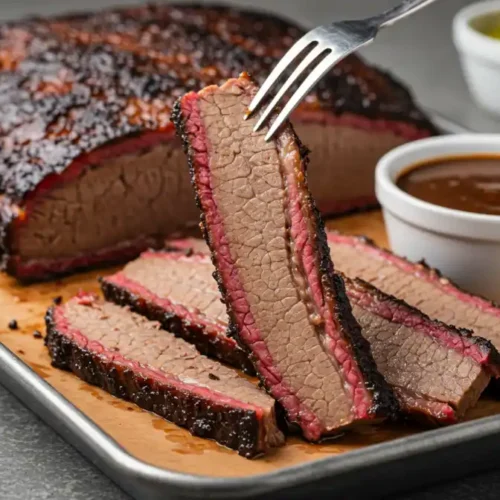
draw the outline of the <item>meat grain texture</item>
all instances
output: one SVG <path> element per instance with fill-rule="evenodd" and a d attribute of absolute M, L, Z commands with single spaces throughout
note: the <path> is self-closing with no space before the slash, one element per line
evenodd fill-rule
<path fill-rule="evenodd" d="M 81 294 L 62 305 L 53 306 L 46 315 L 47 334 L 46 341 L 54 366 L 72 371 L 86 382 L 96 385 L 118 397 L 129 400 L 187 429 L 194 435 L 211 439 L 236 450 L 245 457 L 252 458 L 284 443 L 284 437 L 277 425 L 274 401 L 235 371 L 201 355 L 189 344 L 161 330 L 160 325 L 116 305 L 100 301 L 93 295 Z"/>
<path fill-rule="evenodd" d="M 257 134 L 251 131 L 258 117 L 242 120 L 257 87 L 246 74 L 219 87 L 208 87 L 198 93 L 189 93 L 176 103 L 174 118 L 179 133 L 185 142 L 199 205 L 202 210 L 202 224 L 217 272 L 217 277 L 229 314 L 232 329 L 247 350 L 265 387 L 285 409 L 290 421 L 299 425 L 306 439 L 314 441 L 360 423 L 380 421 L 396 410 L 397 405 L 390 389 L 376 369 L 369 349 L 352 314 L 341 277 L 334 275 L 327 249 L 324 228 L 308 192 L 305 176 L 305 152 L 288 124 L 274 141 L 264 142 L 265 129 Z"/>
<path fill-rule="evenodd" d="M 295 25 L 267 15 L 219 7 L 152 5 L 45 19 L 33 19 L 0 25 L 0 245 L 4 269 L 23 280 L 43 279 L 96 265 L 130 259 L 149 247 L 161 246 L 166 235 L 190 231 L 198 218 L 184 157 L 170 120 L 171 108 L 176 98 L 187 91 L 223 81 L 247 69 L 262 82 L 276 62 L 304 32 Z M 399 143 L 436 133 L 435 128 L 416 106 L 407 90 L 388 76 L 352 55 L 334 69 L 293 116 L 297 127 L 312 151 L 311 185 L 322 211 L 337 212 L 374 204 L 372 171 L 379 156 Z M 330 185 L 340 186 L 336 194 L 331 192 Z"/>

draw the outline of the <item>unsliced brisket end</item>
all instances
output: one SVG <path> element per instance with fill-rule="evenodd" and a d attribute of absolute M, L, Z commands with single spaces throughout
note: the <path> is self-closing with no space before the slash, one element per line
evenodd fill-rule
<path fill-rule="evenodd" d="M 170 112 L 174 100 L 185 92 L 221 82 L 246 70 L 262 82 L 275 64 L 304 31 L 297 26 L 269 15 L 220 7 L 153 5 L 47 19 L 35 19 L 0 25 L 0 245 L 6 270 L 25 280 L 41 279 L 81 268 L 130 257 L 175 231 L 183 231 L 192 221 L 196 213 L 179 143 L 171 140 Z M 322 211 L 333 213 L 374 205 L 373 170 L 380 156 L 400 143 L 438 133 L 435 128 L 415 104 L 409 92 L 388 75 L 366 64 L 356 56 L 350 56 L 337 66 L 297 110 L 293 118 L 299 132 L 312 152 L 310 183 Z M 333 194 L 330 185 L 339 186 Z"/>
<path fill-rule="evenodd" d="M 455 422 L 464 415 L 467 409 L 473 407 L 492 377 L 500 375 L 500 355 L 490 342 L 484 339 L 472 336 L 472 332 L 456 328 L 434 320 L 402 301 L 384 293 L 362 280 L 345 278 L 346 288 L 356 319 L 360 323 L 364 337 L 369 341 L 377 366 L 388 382 L 394 387 L 403 411 L 414 416 L 419 414 L 438 423 L 446 424 Z"/>
<path fill-rule="evenodd" d="M 62 305 L 51 307 L 46 316 L 47 334 L 46 341 L 54 366 L 72 371 L 86 382 L 99 386 L 117 397 L 129 400 L 187 429 L 194 435 L 215 440 L 248 458 L 254 457 L 284 443 L 284 437 L 277 426 L 274 401 L 235 371 L 205 357 L 198 353 L 195 348 L 182 340 L 162 331 L 159 325 L 114 304 L 102 302 L 92 295 L 81 294 Z"/>
<path fill-rule="evenodd" d="M 257 372 L 266 388 L 284 407 L 290 421 L 299 425 L 307 439 L 315 441 L 358 423 L 382 419 L 396 410 L 397 404 L 390 389 L 377 371 L 369 349 L 352 314 L 341 277 L 334 275 L 323 226 L 306 187 L 304 151 L 290 126 L 286 126 L 276 140 L 266 143 L 265 132 L 253 133 L 256 117 L 243 121 L 246 110 L 258 87 L 245 74 L 218 87 L 208 87 L 198 93 L 186 94 L 176 105 L 173 120 L 186 146 L 198 202 L 202 212 L 202 224 L 216 270 L 216 276 L 228 311 L 232 329 L 241 343 L 249 352 Z"/>
<path fill-rule="evenodd" d="M 195 345 L 200 352 L 241 369 L 250 374 L 254 374 L 253 366 L 250 362 L 247 355 L 227 333 L 227 313 L 220 299 L 220 293 L 212 276 L 213 266 L 209 256 L 195 253 L 189 258 L 179 252 L 148 252 L 142 253 L 140 258 L 126 265 L 123 270 L 113 275 L 101 279 L 101 287 L 106 299 L 121 305 L 128 305 L 136 312 L 160 323 L 164 329 Z M 212 270 L 206 273 L 207 268 Z"/>
<path fill-rule="evenodd" d="M 476 336 L 485 338 L 492 342 L 496 348 L 500 348 L 500 308 L 495 304 L 480 297 L 465 292 L 436 270 L 428 267 L 425 263 L 413 263 L 386 250 L 376 246 L 374 242 L 366 238 L 350 236 L 332 232 L 327 235 L 331 254 L 339 269 L 351 278 L 358 277 L 372 284 L 385 293 L 396 296 L 431 317 L 445 323 L 472 330 Z"/>

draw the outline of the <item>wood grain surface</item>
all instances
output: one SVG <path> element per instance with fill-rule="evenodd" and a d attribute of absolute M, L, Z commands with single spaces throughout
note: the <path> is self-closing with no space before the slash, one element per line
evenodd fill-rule
<path fill-rule="evenodd" d="M 87 385 L 72 374 L 51 367 L 50 360 L 42 339 L 34 337 L 33 333 L 37 330 L 45 334 L 44 315 L 54 297 L 61 296 L 66 300 L 81 289 L 97 292 L 99 288 L 96 280 L 99 275 L 112 273 L 113 268 L 78 275 L 60 281 L 28 286 L 21 286 L 5 275 L 0 276 L 0 341 L 25 362 L 40 376 L 55 388 L 135 457 L 160 467 L 187 473 L 214 476 L 245 476 L 267 472 L 300 463 L 319 459 L 400 437 L 425 430 L 408 425 L 386 425 L 366 430 L 361 434 L 347 434 L 334 440 L 316 445 L 307 443 L 298 438 L 289 438 L 286 446 L 265 457 L 251 461 L 241 458 L 234 452 L 204 439 L 193 437 L 186 431 L 129 403 L 115 398 L 100 389 Z M 351 234 L 364 234 L 374 239 L 381 245 L 386 246 L 387 242 L 382 219 L 378 211 L 328 221 L 327 226 L 332 229 L 338 229 Z M 466 417 L 472 419 L 500 413 L 500 403 L 484 398 Z M 19 326 L 18 330 L 9 330 L 8 323 L 15 318 Z"/>

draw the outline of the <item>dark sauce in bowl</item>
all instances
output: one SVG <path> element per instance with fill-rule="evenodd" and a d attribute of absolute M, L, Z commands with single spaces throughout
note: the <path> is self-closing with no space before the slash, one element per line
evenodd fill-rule
<path fill-rule="evenodd" d="M 419 199 L 442 207 L 474 213 L 494 215 L 500 215 L 500 155 L 488 154 L 476 154 L 472 155 L 442 157 L 429 160 L 409 167 L 401 173 L 396 182 L 397 186 L 405 192 Z"/>

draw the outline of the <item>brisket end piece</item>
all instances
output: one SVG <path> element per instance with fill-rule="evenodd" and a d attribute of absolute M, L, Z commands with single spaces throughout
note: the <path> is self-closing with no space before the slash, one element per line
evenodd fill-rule
<path fill-rule="evenodd" d="M 373 355 L 380 371 L 395 390 L 403 411 L 414 417 L 419 415 L 438 424 L 447 424 L 457 422 L 469 408 L 473 407 L 493 376 L 498 377 L 500 373 L 500 355 L 491 343 L 479 337 L 473 337 L 470 331 L 456 328 L 434 320 L 402 301 L 386 294 L 362 280 L 345 278 L 346 288 L 356 318 L 362 327 L 363 334 L 370 343 Z"/>
<path fill-rule="evenodd" d="M 113 275 L 101 279 L 101 287 L 106 299 L 120 305 L 130 306 L 132 310 L 152 320 L 159 322 L 164 329 L 193 344 L 203 354 L 217 359 L 242 370 L 249 374 L 256 374 L 245 351 L 240 348 L 235 340 L 227 335 L 227 316 L 224 305 L 220 301 L 220 295 L 216 284 L 211 275 L 199 271 L 212 266 L 209 255 L 194 254 L 189 258 L 181 252 L 155 252 L 149 251 L 143 253 L 140 258 L 126 265 L 123 270 Z"/>
<path fill-rule="evenodd" d="M 344 235 L 336 232 L 329 232 L 328 238 L 332 259 L 336 262 L 338 269 L 351 278 L 359 277 L 375 286 L 383 292 L 398 297 L 430 317 L 440 321 L 473 331 L 475 335 L 471 340 L 482 337 L 492 342 L 496 348 L 500 350 L 500 306 L 481 297 L 469 293 L 461 289 L 437 270 L 431 268 L 424 262 L 415 263 L 379 247 L 372 241 L 367 238 Z"/>
<path fill-rule="evenodd" d="M 231 325 L 241 344 L 246 348 L 265 387 L 286 410 L 289 421 L 299 425 L 307 439 L 315 441 L 362 422 L 378 421 L 395 412 L 398 407 L 391 391 L 377 371 L 367 343 L 361 335 L 359 326 L 353 318 L 341 277 L 334 276 L 323 226 L 307 189 L 304 151 L 290 126 L 286 126 L 275 141 L 265 143 L 265 130 L 259 133 L 251 132 L 257 118 L 243 120 L 247 107 L 258 89 L 246 74 L 219 87 L 208 87 L 198 93 L 187 94 L 176 104 L 173 120 L 186 147 L 198 203 L 202 211 L 202 226 L 217 270 L 216 277 L 229 314 Z"/>
<path fill-rule="evenodd" d="M 83 380 L 101 388 L 120 398 L 126 399 L 187 429 L 194 435 L 210 439 L 235 450 L 244 457 L 252 458 L 284 443 L 284 436 L 277 427 L 274 401 L 255 386 L 232 370 L 199 354 L 196 349 L 182 340 L 161 331 L 159 325 L 114 304 L 101 302 L 91 295 L 81 294 L 62 305 L 51 307 L 46 316 L 47 333 L 46 342 L 54 366 L 72 371 Z"/>

